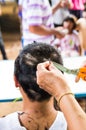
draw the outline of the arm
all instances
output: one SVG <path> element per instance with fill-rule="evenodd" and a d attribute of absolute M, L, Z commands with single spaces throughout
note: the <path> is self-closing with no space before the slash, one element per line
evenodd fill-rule
<path fill-rule="evenodd" d="M 60 2 L 56 4 L 52 7 L 52 13 L 54 14 L 58 9 L 62 7 L 61 2 L 61 0 L 60 1 Z"/>
<path fill-rule="evenodd" d="M 79 31 L 80 30 L 81 22 L 82 24 L 82 19 L 80 17 L 80 19 L 76 21 L 76 30 Z"/>
<path fill-rule="evenodd" d="M 73 7 L 73 4 L 71 0 L 67 0 L 63 1 L 65 0 L 60 0 L 59 3 L 55 4 L 55 6 L 53 6 L 52 11 L 53 15 L 59 8 L 64 8 L 65 7 L 69 8 L 69 9 Z"/>
<path fill-rule="evenodd" d="M 48 26 L 54 26 L 52 25 L 53 23 L 53 18 L 52 20 L 53 15 L 52 17 L 52 12 L 51 8 L 47 6 L 47 8 L 45 12 L 42 8 L 42 6 L 40 6 L 40 2 L 39 4 L 37 0 L 35 0 L 35 4 L 34 5 L 34 1 L 30 1 L 30 3 L 26 6 L 29 8 L 30 5 L 30 10 L 28 9 L 29 11 L 27 13 L 28 21 L 27 19 L 28 27 L 29 31 L 35 34 L 43 36 L 42 35 L 48 36 L 49 35 L 54 35 L 59 37 L 63 37 L 65 35 L 62 34 L 60 34 L 62 33 L 56 30 L 56 29 L 52 27 L 52 28 Z M 36 2 L 37 1 L 37 7 L 39 8 L 36 8 L 36 11 L 34 10 Z M 43 19 L 43 17 L 46 21 L 45 23 Z M 50 10 L 51 11 L 48 11 L 48 7 Z M 47 15 L 44 13 L 49 13 Z M 45 9 L 45 6 L 44 7 Z"/>
<path fill-rule="evenodd" d="M 61 38 L 65 35 L 58 30 L 54 28 L 52 29 L 47 27 L 43 25 L 37 25 L 39 26 L 35 25 L 37 26 L 33 25 L 31 26 L 30 24 L 29 29 L 30 31 L 35 34 L 42 35 L 47 35 L 45 36 L 50 35 L 54 35 L 59 38 Z"/>
<path fill-rule="evenodd" d="M 80 26 L 77 22 L 76 25 L 76 26 L 75 30 L 78 31 L 80 30 Z"/>
<path fill-rule="evenodd" d="M 42 63 L 37 66 L 37 82 L 42 89 L 43 89 L 54 96 L 58 102 L 59 98 L 60 98 L 60 102 L 60 107 L 62 111 L 63 112 L 68 124 L 68 129 L 71 130 L 86 130 L 86 115 L 85 113 L 80 106 L 72 94 L 68 94 L 68 95 L 64 93 L 67 93 L 71 91 L 63 74 L 52 65 L 52 63 L 50 66 L 49 62 L 44 62 L 46 63 Z M 61 99 L 60 97 L 62 96 L 62 97 Z M 61 95 L 65 95 L 63 96 Z"/>

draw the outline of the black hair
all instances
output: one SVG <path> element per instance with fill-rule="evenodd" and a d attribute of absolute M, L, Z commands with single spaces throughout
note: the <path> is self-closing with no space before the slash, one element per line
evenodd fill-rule
<path fill-rule="evenodd" d="M 59 53 L 55 48 L 50 45 L 41 43 L 33 43 L 31 44 L 27 44 L 29 45 L 25 46 L 16 59 L 14 65 L 14 74 L 19 82 L 25 93 L 27 94 L 28 98 L 32 100 L 33 101 L 42 101 L 50 98 L 51 96 L 51 95 L 43 90 L 44 89 L 39 88 L 39 87 L 36 81 L 36 76 L 37 64 L 48 60 L 54 61 L 58 63 L 62 64 L 62 59 Z"/>
<path fill-rule="evenodd" d="M 64 22 L 68 22 L 69 21 L 73 23 L 73 29 L 77 28 L 76 27 L 76 23 L 73 17 L 72 16 L 68 16 L 63 20 L 63 24 Z"/>

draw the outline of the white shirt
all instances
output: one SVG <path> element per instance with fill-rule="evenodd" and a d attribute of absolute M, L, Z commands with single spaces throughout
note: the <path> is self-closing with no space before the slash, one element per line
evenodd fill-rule
<path fill-rule="evenodd" d="M 79 49 L 80 45 L 80 41 L 77 33 L 75 32 L 77 31 L 73 31 L 72 34 L 68 34 L 63 38 L 60 40 L 59 41 L 60 49 L 62 57 L 69 57 L 73 56 L 71 57 L 75 56 L 79 56 L 80 54 L 78 53 L 80 53 L 78 49 Z"/>
<path fill-rule="evenodd" d="M 67 8 L 59 8 L 55 13 L 53 16 L 54 20 L 54 23 L 57 24 L 62 24 L 62 23 L 65 17 L 66 18 L 69 14 L 69 12 Z M 52 6 L 56 5 L 55 4 L 60 2 L 60 0 L 52 0 L 51 3 L 52 1 Z"/>
<path fill-rule="evenodd" d="M 23 1 L 24 0 L 18 0 L 18 5 L 22 5 Z"/>
<path fill-rule="evenodd" d="M 16 112 L 13 113 L 6 116 L 7 117 L 0 118 L 0 130 L 26 130 L 26 128 L 20 125 L 20 123 L 18 117 L 18 113 Z M 55 120 L 49 129 L 50 130 L 67 130 L 67 125 L 66 121 L 62 112 L 58 112 L 57 116 Z"/>
<path fill-rule="evenodd" d="M 22 10 L 22 18 L 23 34 L 24 46 L 35 41 L 40 42 L 46 43 L 50 44 L 54 39 L 54 36 L 52 35 L 38 35 L 30 32 L 29 27 L 31 25 L 36 25 L 41 26 L 39 25 L 44 25 L 48 28 L 52 28 L 54 27 L 53 24 L 52 10 L 49 4 L 49 1 L 47 0 L 25 0 L 23 1 Z"/>

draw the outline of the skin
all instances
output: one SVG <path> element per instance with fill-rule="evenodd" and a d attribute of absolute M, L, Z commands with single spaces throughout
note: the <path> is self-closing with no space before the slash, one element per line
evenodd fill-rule
<path fill-rule="evenodd" d="M 52 97 L 48 100 L 47 100 L 40 102 L 34 101 L 34 102 L 29 99 L 26 94 L 23 90 L 21 86 L 15 76 L 14 75 L 15 86 L 18 87 L 19 87 L 19 89 L 22 95 L 23 101 L 23 109 L 21 114 L 19 114 L 19 118 L 20 124 L 26 128 L 28 130 L 48 130 L 53 123 L 58 113 L 57 109 L 56 111 L 53 104 L 53 97 Z"/>
<path fill-rule="evenodd" d="M 63 7 L 72 8 L 73 6 L 73 5 L 72 1 L 66 0 L 60 0 L 60 2 L 55 5 L 52 9 L 52 10 L 53 15 L 59 8 L 65 8 Z"/>
<path fill-rule="evenodd" d="M 38 27 L 37 25 L 34 26 L 34 25 L 29 26 L 29 31 L 35 34 L 38 34 L 38 35 L 55 35 L 57 38 L 63 38 L 64 37 L 64 34 L 57 30 L 57 29 L 50 29 L 50 28 L 48 28 L 45 26 L 44 25 L 39 25 Z M 59 3 L 56 4 L 54 7 L 52 7 L 52 14 L 54 14 L 59 8 L 62 8 L 66 6 L 65 4 L 67 4 L 68 5 L 68 7 L 72 7 L 72 3 L 71 2 L 65 2 L 64 4 L 61 0 Z M 68 4 L 67 3 L 68 3 Z"/>
<path fill-rule="evenodd" d="M 76 30 L 78 30 L 80 40 L 82 55 L 83 53 L 86 49 L 86 42 L 85 44 L 86 38 L 86 11 L 84 11 L 82 15 L 84 16 L 78 20 L 77 19 L 76 25 L 77 23 Z"/>
<path fill-rule="evenodd" d="M 48 62 L 43 62 L 45 63 L 40 63 L 37 67 L 37 82 L 42 89 L 43 89 L 54 96 L 58 102 L 59 97 L 65 93 L 69 92 L 71 91 L 68 84 L 67 85 L 67 81 L 66 81 L 64 76 L 59 70 L 54 67 L 52 63 L 51 64 Z M 86 130 L 86 115 L 85 113 L 80 106 L 72 94 L 68 94 L 70 95 L 66 95 L 61 98 L 60 103 L 60 107 L 62 111 L 63 112 L 68 124 L 68 129 L 71 130 Z"/>
<path fill-rule="evenodd" d="M 33 33 L 43 36 L 41 35 L 54 35 L 59 38 L 63 38 L 64 36 L 64 34 L 63 34 L 59 31 L 56 29 L 52 29 L 45 27 L 47 26 L 41 25 L 37 26 L 33 25 L 34 26 L 29 26 L 29 30 Z"/>

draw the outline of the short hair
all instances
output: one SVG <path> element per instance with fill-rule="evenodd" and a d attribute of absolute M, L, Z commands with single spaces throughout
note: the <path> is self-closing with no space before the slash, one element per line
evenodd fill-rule
<path fill-rule="evenodd" d="M 41 43 L 33 43 L 31 44 L 27 44 L 29 45 L 25 46 L 16 59 L 14 65 L 14 74 L 16 77 L 21 86 L 26 94 L 30 100 L 35 101 L 43 101 L 47 99 L 50 99 L 51 95 L 42 89 L 40 88 L 39 87 L 36 80 L 36 76 L 37 64 L 40 63 L 41 63 L 48 60 L 54 61 L 60 64 L 62 64 L 62 59 L 57 49 L 56 49 L 50 45 Z"/>
<path fill-rule="evenodd" d="M 76 27 L 76 23 L 77 19 L 74 15 L 70 15 L 66 17 L 63 21 L 64 22 L 62 23 L 67 22 L 69 21 L 73 23 L 73 29 L 77 28 Z"/>

